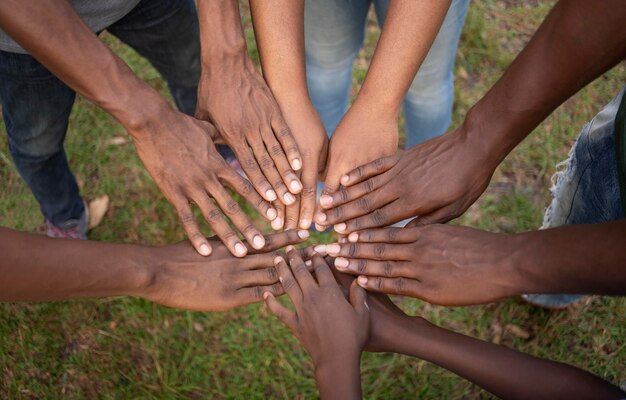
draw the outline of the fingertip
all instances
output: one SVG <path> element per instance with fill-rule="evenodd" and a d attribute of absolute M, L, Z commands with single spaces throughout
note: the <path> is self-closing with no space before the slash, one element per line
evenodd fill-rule
<path fill-rule="evenodd" d="M 300 193 L 302 190 L 302 185 L 299 181 L 295 180 L 292 180 L 289 185 L 290 191 L 295 194 Z"/>
<path fill-rule="evenodd" d="M 265 291 L 263 294 L 263 298 L 266 302 L 271 296 L 272 298 L 272 293 L 268 291 Z"/>
<path fill-rule="evenodd" d="M 309 230 L 308 229 L 310 228 L 312 221 L 308 219 L 302 219 L 299 225 L 301 229 Z"/>
<path fill-rule="evenodd" d="M 345 187 L 350 181 L 350 177 L 347 175 L 343 175 L 340 180 L 340 181 Z"/>
<path fill-rule="evenodd" d="M 271 221 L 271 225 L 274 230 L 279 230 L 283 228 L 283 222 L 282 218 L 278 217 Z"/>
<path fill-rule="evenodd" d="M 276 192 L 273 190 L 270 189 L 265 192 L 266 199 L 269 201 L 275 201 L 277 198 Z"/>
<path fill-rule="evenodd" d="M 277 265 L 282 262 L 284 262 L 284 261 L 283 257 L 279 256 L 275 257 L 273 261 L 275 265 Z"/>
<path fill-rule="evenodd" d="M 302 229 L 304 230 L 299 230 L 297 233 L 298 237 L 303 240 L 308 239 L 310 236 L 310 234 L 308 230 Z"/>
<path fill-rule="evenodd" d="M 292 245 L 288 245 L 285 249 L 287 253 L 289 253 L 295 250 L 295 247 Z"/>
<path fill-rule="evenodd" d="M 320 197 L 319 202 L 322 207 L 326 208 L 332 205 L 333 200 L 332 196 L 330 196 L 325 194 L 321 196 Z"/>
<path fill-rule="evenodd" d="M 296 198 L 290 193 L 285 193 L 283 197 L 284 202 L 286 205 L 290 205 L 294 203 L 296 200 Z"/>
<path fill-rule="evenodd" d="M 206 243 L 202 243 L 199 248 L 199 254 L 203 256 L 208 256 L 211 254 L 212 250 L 211 246 L 210 246 Z"/>
<path fill-rule="evenodd" d="M 237 242 L 234 247 L 236 257 L 243 257 L 247 254 L 247 250 L 245 246 L 241 243 Z"/>
<path fill-rule="evenodd" d="M 295 158 L 291 161 L 291 165 L 294 170 L 295 171 L 299 171 L 302 167 L 302 163 L 300 159 L 299 158 Z"/>
<path fill-rule="evenodd" d="M 318 232 L 324 232 L 327 228 L 324 226 L 317 223 L 315 223 L 315 227 Z"/>
<path fill-rule="evenodd" d="M 273 221 L 277 216 L 277 212 L 275 209 L 271 208 L 270 208 L 266 211 L 266 215 L 269 220 Z"/>
<path fill-rule="evenodd" d="M 358 233 L 354 232 L 349 234 L 348 239 L 349 242 L 353 243 L 357 242 L 359 237 Z"/>
<path fill-rule="evenodd" d="M 364 276 L 359 276 L 357 279 L 357 281 L 358 285 L 364 288 L 365 288 L 368 282 L 368 278 Z"/>
<path fill-rule="evenodd" d="M 347 229 L 347 225 L 344 223 L 341 223 L 334 225 L 334 230 L 338 233 L 343 233 Z"/>
<path fill-rule="evenodd" d="M 256 249 L 262 249 L 265 245 L 265 239 L 260 235 L 255 235 L 253 239 L 253 245 L 255 248 Z"/>

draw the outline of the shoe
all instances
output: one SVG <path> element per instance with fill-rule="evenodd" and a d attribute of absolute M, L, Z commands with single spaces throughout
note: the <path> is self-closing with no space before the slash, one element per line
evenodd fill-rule
<path fill-rule="evenodd" d="M 523 300 L 533 305 L 545 308 L 557 310 L 565 309 L 586 297 L 584 295 L 566 294 L 525 294 L 521 296 Z"/>
<path fill-rule="evenodd" d="M 54 224 L 50 221 L 46 219 L 47 232 L 47 236 L 53 238 L 63 238 L 74 239 L 87 240 L 87 236 L 89 221 L 89 213 L 88 205 L 85 203 L 84 211 L 80 218 L 69 220 L 58 226 Z"/>

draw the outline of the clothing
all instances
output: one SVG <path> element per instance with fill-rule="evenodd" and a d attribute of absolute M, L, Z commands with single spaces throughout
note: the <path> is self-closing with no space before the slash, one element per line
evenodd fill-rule
<path fill-rule="evenodd" d="M 316 0 L 305 2 L 305 39 L 307 80 L 311 99 L 319 114 L 328 134 L 332 134 L 347 110 L 352 76 L 352 66 L 363 43 L 365 33 L 367 14 L 371 3 L 373 2 L 378 20 L 383 25 L 389 5 L 389 0 Z M 405 98 L 403 108 L 407 137 L 406 146 L 410 147 L 445 133 L 451 122 L 454 90 L 453 69 L 459 39 L 470 0 L 453 0 L 440 30 L 427 56 L 421 66 Z"/>
<path fill-rule="evenodd" d="M 99 32 L 122 18 L 136 6 L 140 0 L 71 0 L 72 6 L 87 25 L 95 32 Z M 27 54 L 28 52 L 20 46 L 7 34 L 0 29 L 0 50 L 14 53 Z"/>
<path fill-rule="evenodd" d="M 554 185 L 552 191 L 554 198 L 545 213 L 542 229 L 572 224 L 589 224 L 613 221 L 625 218 L 619 188 L 615 145 L 616 143 L 615 120 L 618 108 L 626 90 L 625 87 L 613 100 L 584 127 L 569 154 L 569 158 L 556 166 L 563 169 L 553 177 Z M 577 295 L 560 295 L 526 295 L 530 302 L 542 305 L 556 307 L 570 304 L 583 296 Z"/>
<path fill-rule="evenodd" d="M 0 51 L 0 99 L 9 141 L 9 148 L 17 169 L 39 202 L 44 218 L 61 227 L 66 221 L 79 218 L 83 213 L 84 207 L 75 178 L 69 168 L 63 144 L 68 125 L 68 120 L 75 97 L 75 92 L 54 76 L 43 66 L 29 55 Z M 147 58 L 166 79 L 178 109 L 192 116 L 196 106 L 197 86 L 200 75 L 200 54 L 198 18 L 194 0 L 142 0 L 125 16 L 106 28 L 112 34 Z"/>

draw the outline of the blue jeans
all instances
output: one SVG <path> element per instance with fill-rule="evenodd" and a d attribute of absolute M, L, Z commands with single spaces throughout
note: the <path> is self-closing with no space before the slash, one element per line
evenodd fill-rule
<path fill-rule="evenodd" d="M 561 169 L 553 178 L 554 185 L 551 190 L 554 198 L 546 210 L 542 229 L 572 224 L 595 224 L 623 219 L 625 215 L 622 206 L 618 179 L 614 130 L 617 111 L 625 89 L 614 99 L 584 127 L 570 152 L 568 159 L 556 166 Z M 537 304 L 556 307 L 570 304 L 583 296 L 571 294 L 555 295 L 525 295 L 526 300 Z"/>
<path fill-rule="evenodd" d="M 305 38 L 307 79 L 311 100 L 319 113 L 328 135 L 332 134 L 347 110 L 352 76 L 352 66 L 363 43 L 365 32 L 367 14 L 372 0 L 317 0 L 305 2 Z M 405 98 L 403 107 L 407 137 L 406 146 L 410 147 L 445 133 L 451 122 L 454 93 L 453 68 L 460 35 L 470 0 L 453 0 L 440 30 L 427 56 L 421 66 Z M 380 23 L 384 23 L 390 0 L 373 0 L 376 14 Z"/>
<path fill-rule="evenodd" d="M 84 207 L 75 178 L 69 168 L 63 145 L 68 125 L 68 120 L 75 98 L 75 92 L 29 55 L 4 52 L 0 51 L 0 99 L 9 141 L 9 148 L 17 169 L 37 199 L 44 217 L 56 225 L 60 225 L 69 220 L 80 218 L 84 211 Z M 147 58 L 165 78 L 175 101 L 181 111 L 191 115 L 195 112 L 198 80 L 200 76 L 200 56 L 198 19 L 194 0 L 142 0 L 132 11 L 106 29 L 112 34 Z"/>

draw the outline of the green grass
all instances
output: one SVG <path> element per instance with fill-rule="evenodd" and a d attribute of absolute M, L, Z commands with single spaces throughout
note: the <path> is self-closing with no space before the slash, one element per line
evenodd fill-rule
<path fill-rule="evenodd" d="M 297 398 L 317 397 L 310 360 L 292 335 L 259 304 L 224 313 L 186 312 L 164 308 L 140 299 L 124 298 L 37 304 L 0 304 L 0 398 Z M 495 341 L 532 354 L 574 364 L 616 383 L 626 380 L 626 299 L 592 297 L 564 312 L 534 309 L 516 299 L 484 306 L 453 308 L 436 307 L 413 299 L 397 299 L 407 312 L 422 315 L 435 323 L 489 341 Z M 112 205 L 103 223 L 91 232 L 91 239 L 159 245 L 185 239 L 174 212 L 138 161 L 132 145 L 107 145 L 110 138 L 127 135 L 111 117 L 79 98 L 73 111 L 66 146 L 71 166 L 87 199 L 109 194 Z M 580 128 L 614 96 L 626 80 L 626 70 L 623 64 L 593 83 L 561 107 L 503 162 L 486 193 L 458 222 L 492 231 L 515 232 L 540 227 L 543 210 L 550 200 L 549 187 L 555 164 L 565 157 Z M 522 2 L 490 0 L 472 3 L 459 51 L 457 67 L 455 124 L 459 123 L 470 106 L 482 96 L 518 52 L 549 9 L 552 2 L 535 1 L 523 6 Z M 488 396 L 479 388 L 434 365 L 415 359 L 389 354 L 365 354 L 362 364 L 363 388 L 366 398 L 480 398 Z M 0 225 L 23 230 L 35 230 L 42 221 L 37 205 L 11 163 L 5 138 L 0 141 Z M 167 96 L 166 86 L 155 70 L 144 60 L 109 36 L 103 38 L 140 76 Z M 355 65 L 354 84 L 361 84 L 379 32 L 370 17 L 366 45 Z M 499 330 L 507 324 L 514 324 L 532 334 L 527 340 Z M 253 40 L 248 16 L 244 20 L 248 41 Z M 329 236 L 316 235 L 315 240 L 331 241 Z"/>

